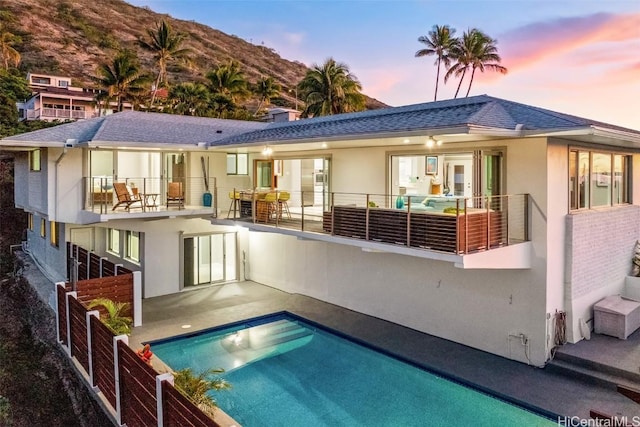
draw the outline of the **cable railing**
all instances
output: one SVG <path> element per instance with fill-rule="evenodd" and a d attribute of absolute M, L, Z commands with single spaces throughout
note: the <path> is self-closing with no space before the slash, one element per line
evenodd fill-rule
<path fill-rule="evenodd" d="M 448 253 L 465 254 L 511 245 L 529 240 L 529 196 L 525 194 L 475 197 L 420 196 L 385 194 L 292 192 L 277 190 L 225 190 L 219 192 L 223 197 L 228 194 L 228 210 L 221 201 L 222 214 L 218 217 L 296 230 L 318 232 L 336 236 Z M 281 193 L 289 195 L 286 204 L 282 202 Z"/>

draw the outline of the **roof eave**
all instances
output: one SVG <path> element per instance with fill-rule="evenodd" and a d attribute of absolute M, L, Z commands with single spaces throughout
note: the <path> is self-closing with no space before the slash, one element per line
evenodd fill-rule
<path fill-rule="evenodd" d="M 202 143 L 160 143 L 144 142 L 122 141 L 106 141 L 94 140 L 88 142 L 86 146 L 90 148 L 107 148 L 114 149 L 118 148 L 150 150 L 170 150 L 193 151 L 204 151 L 208 150 L 208 147 Z"/>

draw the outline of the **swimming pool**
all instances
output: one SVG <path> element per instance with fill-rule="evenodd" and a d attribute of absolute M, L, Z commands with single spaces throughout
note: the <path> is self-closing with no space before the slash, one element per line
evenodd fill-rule
<path fill-rule="evenodd" d="M 223 368 L 226 372 L 222 375 L 234 388 L 214 394 L 220 407 L 244 426 L 385 426 L 557 426 L 555 422 L 519 407 L 454 382 L 350 340 L 289 314 L 279 314 L 190 335 L 151 342 L 154 353 L 174 370 L 190 367 L 196 372 L 211 368 Z"/>

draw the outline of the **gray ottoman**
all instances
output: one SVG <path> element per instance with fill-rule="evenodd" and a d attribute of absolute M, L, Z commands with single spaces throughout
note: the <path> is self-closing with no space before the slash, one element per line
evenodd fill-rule
<path fill-rule="evenodd" d="M 608 296 L 594 305 L 594 329 L 595 333 L 613 336 L 621 339 L 625 339 L 637 329 L 640 327 L 640 302 L 630 300 L 617 296 Z"/>

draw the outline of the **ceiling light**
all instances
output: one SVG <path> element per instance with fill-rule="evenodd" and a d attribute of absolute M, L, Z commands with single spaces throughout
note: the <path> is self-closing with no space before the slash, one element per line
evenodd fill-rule
<path fill-rule="evenodd" d="M 271 147 L 267 146 L 266 145 L 262 151 L 262 154 L 266 156 L 270 156 L 271 155 L 273 151 Z"/>
<path fill-rule="evenodd" d="M 403 143 L 407 144 L 411 141 L 409 139 L 404 139 Z"/>
<path fill-rule="evenodd" d="M 436 144 L 437 146 L 441 146 L 443 142 L 444 141 L 438 140 L 437 140 Z"/>
<path fill-rule="evenodd" d="M 321 145 L 322 148 L 327 148 L 327 143 L 325 142 L 324 141 Z"/>
<path fill-rule="evenodd" d="M 434 139 L 433 139 L 430 135 L 427 140 L 425 145 L 429 148 L 433 147 L 435 143 Z"/>

